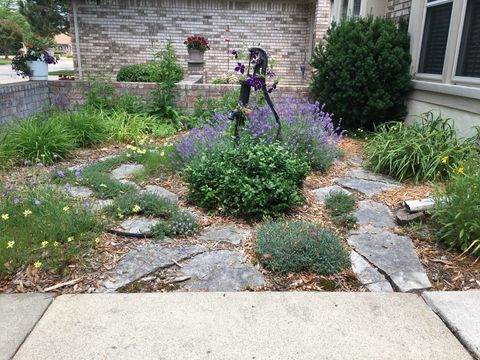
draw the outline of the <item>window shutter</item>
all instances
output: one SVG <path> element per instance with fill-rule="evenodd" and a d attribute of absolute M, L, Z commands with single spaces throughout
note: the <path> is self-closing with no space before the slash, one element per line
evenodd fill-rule
<path fill-rule="evenodd" d="M 480 77 L 480 2 L 477 0 L 469 0 L 466 9 L 462 38 L 458 60 L 458 63 L 456 75 L 468 77 Z"/>
<path fill-rule="evenodd" d="M 427 9 L 419 66 L 419 73 L 438 74 L 442 74 L 444 63 L 451 17 L 452 7 L 452 3 L 445 4 L 429 7 Z"/>

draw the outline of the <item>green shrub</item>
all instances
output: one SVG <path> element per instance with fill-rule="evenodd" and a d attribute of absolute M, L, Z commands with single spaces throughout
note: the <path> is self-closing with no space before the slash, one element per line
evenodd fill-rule
<path fill-rule="evenodd" d="M 409 125 L 399 122 L 394 122 L 381 125 L 369 139 L 366 146 L 369 166 L 373 171 L 389 175 L 401 181 L 411 179 L 417 182 L 445 178 L 448 174 L 448 170 L 460 162 L 471 153 L 474 147 L 471 139 L 463 141 L 458 140 L 456 132 L 448 119 L 443 119 L 439 116 L 435 118 L 432 113 L 426 113 L 420 122 Z"/>
<path fill-rule="evenodd" d="M 172 203 L 152 193 L 146 193 L 130 192 L 125 195 L 116 198 L 113 204 L 104 209 L 105 212 L 111 215 L 116 215 L 122 218 L 125 216 L 136 214 L 141 214 L 149 216 L 155 216 L 167 219 L 177 212 L 177 207 Z"/>
<path fill-rule="evenodd" d="M 76 146 L 75 138 L 61 122 L 57 122 L 51 119 L 36 115 L 34 117 L 20 121 L 4 129 L 5 133 L 1 147 L 4 159 L 12 160 L 16 162 L 25 160 L 37 163 L 50 164 L 66 157 L 69 151 L 73 150 Z"/>
<path fill-rule="evenodd" d="M 282 273 L 308 271 L 312 271 L 318 274 L 329 274 L 337 272 L 350 266 L 349 255 L 340 242 L 338 238 L 332 231 L 307 222 L 294 221 L 290 222 L 284 221 L 274 221 L 268 220 L 259 227 L 253 247 L 262 264 L 268 269 Z"/>
<path fill-rule="evenodd" d="M 119 142 L 135 142 L 145 138 L 146 135 L 155 133 L 155 129 L 159 124 L 157 119 L 151 116 L 139 114 L 130 114 L 124 111 L 116 111 L 108 113 L 108 112 L 102 114 L 110 139 Z"/>
<path fill-rule="evenodd" d="M 312 91 L 320 101 L 325 103 L 327 111 L 335 113 L 337 119 L 341 118 L 343 126 L 350 128 L 364 127 L 372 129 L 373 125 L 402 118 L 406 114 L 405 99 L 410 87 L 410 67 L 409 38 L 405 24 L 398 25 L 392 20 L 376 17 L 352 17 L 338 23 L 333 23 L 327 32 L 326 41 L 315 48 L 311 63 L 314 68 L 314 73 L 311 85 Z"/>
<path fill-rule="evenodd" d="M 83 109 L 72 112 L 65 112 L 54 114 L 53 113 L 51 121 L 62 123 L 70 135 L 74 136 L 76 145 L 79 147 L 87 147 L 99 144 L 107 138 L 107 130 L 105 122 L 103 118 L 99 112 L 86 109 Z"/>
<path fill-rule="evenodd" d="M 439 239 L 447 244 L 450 248 L 454 248 L 476 254 L 480 254 L 480 165 L 476 159 L 473 158 L 462 167 L 458 167 L 452 171 L 449 181 L 446 183 L 444 192 L 437 191 L 435 201 L 435 206 L 433 210 L 433 217 L 439 225 L 438 234 Z"/>
<path fill-rule="evenodd" d="M 85 106 L 90 107 L 101 110 L 112 110 L 115 106 L 115 90 L 111 81 L 102 79 L 98 79 L 96 80 L 90 81 L 89 88 L 85 95 L 86 97 Z"/>
<path fill-rule="evenodd" d="M 197 161 L 192 161 L 185 171 L 184 177 L 189 184 L 189 197 L 190 201 L 208 209 L 217 209 L 222 213 L 245 216 L 246 217 L 277 216 L 285 212 L 293 206 L 302 204 L 304 200 L 301 191 L 304 180 L 309 171 L 308 163 L 304 160 L 277 143 L 267 144 L 261 141 L 255 143 L 247 138 L 237 144 L 231 143 L 216 147 L 208 152 Z"/>
<path fill-rule="evenodd" d="M 94 214 L 85 209 L 82 203 L 73 200 L 64 194 L 55 192 L 51 187 L 43 187 L 38 186 L 29 188 L 22 192 L 8 190 L 0 203 L 0 274 L 14 274 L 19 267 L 33 264 L 46 269 L 60 270 L 79 260 L 84 252 L 95 244 L 95 238 L 103 231 L 103 226 Z"/>
<path fill-rule="evenodd" d="M 325 199 L 325 206 L 329 213 L 332 218 L 332 221 L 337 225 L 350 229 L 354 227 L 357 223 L 357 219 L 351 214 L 355 208 L 355 196 L 352 194 L 347 194 L 343 192 L 337 191 L 332 191 Z"/>
<path fill-rule="evenodd" d="M 124 82 L 158 82 L 160 78 L 160 73 L 158 64 L 153 61 L 141 64 L 135 64 L 125 65 L 121 68 L 117 74 L 117 81 Z"/>
<path fill-rule="evenodd" d="M 194 216 L 191 213 L 183 211 L 178 211 L 173 214 L 168 220 L 163 220 L 153 226 L 151 230 L 154 237 L 162 240 L 165 236 L 186 235 L 193 235 L 199 233 L 199 227 Z"/>

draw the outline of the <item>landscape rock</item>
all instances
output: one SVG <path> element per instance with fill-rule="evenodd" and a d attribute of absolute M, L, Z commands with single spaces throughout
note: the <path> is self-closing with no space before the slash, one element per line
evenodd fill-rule
<path fill-rule="evenodd" d="M 249 231 L 238 227 L 231 226 L 221 227 L 210 227 L 208 231 L 203 235 L 199 237 L 200 240 L 218 242 L 227 242 L 235 245 L 239 245 L 246 237 L 249 233 Z"/>
<path fill-rule="evenodd" d="M 193 246 L 187 247 L 169 248 L 156 244 L 146 244 L 130 251 L 119 263 L 113 271 L 108 276 L 109 280 L 104 281 L 99 291 L 104 292 L 112 292 L 155 271 L 172 266 L 177 262 L 209 250 L 202 246 Z"/>
<path fill-rule="evenodd" d="M 178 195 L 160 186 L 154 185 L 146 185 L 145 188 L 144 192 L 146 192 L 154 194 L 160 197 L 173 203 L 177 203 L 179 199 Z"/>
<path fill-rule="evenodd" d="M 83 186 L 72 186 L 68 188 L 67 187 L 67 192 L 72 196 L 77 198 L 84 199 L 88 198 L 93 195 L 93 191 L 87 187 Z"/>
<path fill-rule="evenodd" d="M 377 228 L 376 231 L 363 230 L 351 234 L 347 240 L 349 244 L 357 252 L 387 276 L 390 282 L 397 291 L 404 292 L 410 292 L 428 289 L 432 286 L 418 258 L 414 247 L 410 238 L 398 235 L 385 231 L 378 232 Z"/>
<path fill-rule="evenodd" d="M 99 211 L 103 209 L 103 208 L 112 204 L 113 204 L 113 200 L 111 199 L 97 199 L 99 200 L 94 200 L 90 205 L 91 209 L 95 211 Z"/>
<path fill-rule="evenodd" d="M 113 170 L 112 169 L 111 176 L 112 178 L 118 180 L 127 178 L 131 176 L 135 173 L 140 171 L 144 169 L 144 166 L 140 164 L 122 164 L 117 168 Z"/>
<path fill-rule="evenodd" d="M 356 275 L 358 280 L 364 285 L 372 292 L 393 292 L 393 289 L 387 279 L 376 269 L 367 261 L 360 255 L 356 252 L 352 251 L 350 255 L 351 265 L 352 263 L 352 269 Z"/>
<path fill-rule="evenodd" d="M 192 277 L 184 283 L 183 288 L 192 291 L 240 291 L 249 288 L 260 287 L 264 286 L 264 278 L 261 272 L 251 266 L 244 264 L 241 253 L 237 251 L 221 250 L 219 251 L 206 252 L 196 256 L 186 265 L 182 268 L 181 272 L 186 276 Z"/>
<path fill-rule="evenodd" d="M 353 178 L 366 180 L 378 182 L 395 185 L 399 186 L 400 184 L 399 182 L 389 177 L 382 175 L 363 169 L 353 169 L 348 172 L 347 171 L 346 177 L 350 177 Z"/>
<path fill-rule="evenodd" d="M 395 216 L 396 222 L 400 225 L 407 225 L 411 223 L 418 222 L 419 222 L 425 218 L 425 215 L 423 211 L 421 212 L 417 212 L 411 213 L 405 208 L 401 208 L 396 211 Z"/>
<path fill-rule="evenodd" d="M 136 218 L 124 220 L 123 222 L 113 229 L 115 231 L 135 235 L 149 235 L 152 227 L 160 221 L 157 219 L 153 219 L 142 217 L 136 217 Z"/>
<path fill-rule="evenodd" d="M 398 187 L 398 185 L 391 184 L 387 183 L 368 180 L 353 178 L 344 177 L 336 181 L 336 183 L 348 189 L 354 190 L 359 192 L 370 197 L 378 193 L 388 190 L 393 189 Z"/>
<path fill-rule="evenodd" d="M 396 226 L 394 218 L 388 207 L 383 204 L 369 200 L 367 200 L 358 202 L 358 209 L 354 213 L 355 218 L 356 216 L 359 226 L 370 226 L 379 228 L 392 227 Z"/>
<path fill-rule="evenodd" d="M 352 193 L 347 190 L 337 185 L 331 185 L 333 186 L 329 186 L 316 189 L 312 191 L 315 197 L 316 201 L 323 204 L 328 196 L 331 192 L 341 192 L 349 195 Z"/>

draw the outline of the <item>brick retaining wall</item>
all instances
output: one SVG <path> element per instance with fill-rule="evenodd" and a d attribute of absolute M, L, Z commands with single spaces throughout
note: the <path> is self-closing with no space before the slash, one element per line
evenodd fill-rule
<path fill-rule="evenodd" d="M 0 85 L 0 125 L 16 118 L 22 118 L 30 116 L 37 112 L 42 111 L 44 107 L 50 104 L 48 86 L 46 81 L 38 81 L 34 82 L 31 81 L 27 82 L 22 82 L 11 84 L 6 84 Z"/>

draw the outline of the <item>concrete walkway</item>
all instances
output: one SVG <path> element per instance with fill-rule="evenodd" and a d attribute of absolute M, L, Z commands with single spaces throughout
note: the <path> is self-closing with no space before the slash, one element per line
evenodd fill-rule
<path fill-rule="evenodd" d="M 9 359 L 15 347 L 19 347 L 13 359 L 235 359 L 417 359 L 454 360 L 472 359 L 467 351 L 420 296 L 414 294 L 386 293 L 250 293 L 165 293 L 69 295 L 57 297 L 42 316 L 46 299 L 39 295 L 0 295 L 0 359 Z M 23 320 L 26 314 L 28 318 L 28 327 Z"/>

